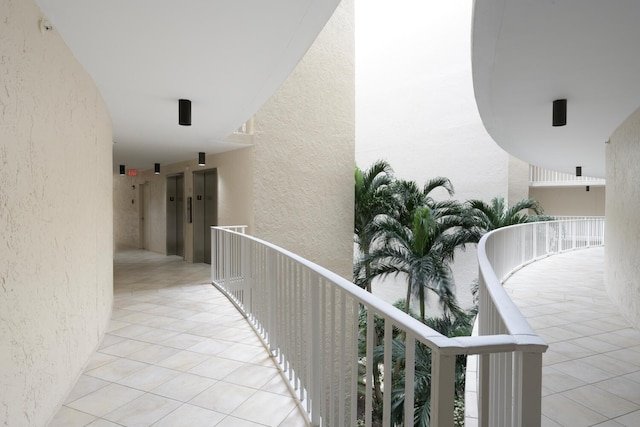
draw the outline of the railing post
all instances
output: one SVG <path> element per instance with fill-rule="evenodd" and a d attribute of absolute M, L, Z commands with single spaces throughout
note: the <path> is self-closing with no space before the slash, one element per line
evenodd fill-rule
<path fill-rule="evenodd" d="M 514 425 L 525 427 L 540 427 L 541 423 L 541 400 L 542 378 L 542 353 L 536 352 L 515 352 L 514 356 L 515 362 L 515 381 L 518 385 L 520 389 L 515 390 L 514 406 Z"/>
<path fill-rule="evenodd" d="M 416 344 L 415 335 L 407 333 L 405 339 L 405 388 L 404 413 L 405 425 L 409 425 L 413 424 L 412 421 L 408 424 L 407 420 L 414 420 L 414 414 L 415 378 L 415 354 Z"/>
<path fill-rule="evenodd" d="M 539 224 L 534 222 L 533 226 L 532 241 L 532 258 L 534 259 L 538 258 L 537 246 L 538 228 Z"/>
<path fill-rule="evenodd" d="M 448 354 L 444 355 L 439 352 L 433 351 L 432 354 L 431 412 L 430 425 L 437 426 L 453 426 L 455 387 L 455 370 L 456 356 Z M 405 425 L 409 425 L 405 421 Z"/>
<path fill-rule="evenodd" d="M 242 299 L 243 305 L 246 311 L 252 312 L 253 308 L 252 301 L 252 295 L 253 291 L 252 289 L 250 259 L 250 243 L 245 239 L 241 239 L 241 257 L 242 291 Z"/>
<path fill-rule="evenodd" d="M 478 367 L 477 371 L 478 375 L 478 385 L 477 389 L 478 397 L 478 427 L 491 427 L 489 423 L 490 405 L 490 354 L 482 354 L 478 356 Z"/>
<path fill-rule="evenodd" d="M 374 366 L 373 357 L 375 330 L 375 323 L 374 312 L 367 306 L 366 343 L 366 363 L 365 382 L 366 386 L 365 395 L 365 427 L 372 427 L 373 399 L 373 391 L 372 386 L 374 383 L 374 376 L 373 372 Z"/>
<path fill-rule="evenodd" d="M 319 355 L 322 350 L 320 343 L 320 308 L 317 303 L 320 295 L 319 290 L 320 283 L 319 278 L 315 273 L 310 273 L 309 284 L 311 295 L 309 300 L 311 312 L 310 334 L 307 338 L 311 344 L 311 373 L 309 381 L 308 399 L 311 401 L 311 420 L 314 427 L 321 425 L 321 400 L 320 396 L 322 392 L 320 377 L 322 374 Z"/>
<path fill-rule="evenodd" d="M 217 269 L 216 260 L 218 255 L 217 252 L 217 244 L 218 234 L 217 230 L 213 229 L 210 230 L 211 234 L 211 279 L 212 283 L 216 281 L 217 277 Z"/>

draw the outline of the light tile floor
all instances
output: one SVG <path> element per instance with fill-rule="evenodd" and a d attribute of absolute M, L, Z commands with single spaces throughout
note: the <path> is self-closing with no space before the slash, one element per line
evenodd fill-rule
<path fill-rule="evenodd" d="M 112 319 L 105 337 L 50 426 L 55 427 L 161 426 L 166 427 L 194 426 L 239 427 L 273 426 L 290 427 L 307 426 L 306 418 L 301 412 L 269 354 L 250 326 L 225 297 L 210 284 L 210 266 L 202 264 L 187 264 L 177 257 L 168 257 L 145 251 L 125 251 L 115 256 L 114 302 Z"/>
<path fill-rule="evenodd" d="M 640 331 L 633 328 L 617 311 L 607 295 L 604 285 L 604 253 L 602 248 L 594 248 L 557 255 L 535 262 L 518 271 L 505 283 L 505 287 L 535 330 L 548 342 L 549 348 L 543 357 L 542 425 L 575 427 L 586 426 L 616 427 L 623 426 L 640 426 Z"/>

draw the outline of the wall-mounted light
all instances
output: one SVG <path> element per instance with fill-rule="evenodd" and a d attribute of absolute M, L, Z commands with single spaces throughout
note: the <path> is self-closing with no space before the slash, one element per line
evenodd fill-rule
<path fill-rule="evenodd" d="M 198 165 L 201 166 L 205 166 L 205 153 L 203 152 L 199 152 L 198 157 Z"/>
<path fill-rule="evenodd" d="M 191 126 L 191 101 L 186 99 L 179 99 L 179 124 L 183 126 Z"/>
<path fill-rule="evenodd" d="M 582 168 L 581 166 L 577 166 L 576 169 L 576 174 L 575 172 L 576 177 L 581 177 L 582 175 Z"/>
<path fill-rule="evenodd" d="M 125 165 L 120 165 L 119 168 L 119 173 L 122 177 L 123 176 L 126 174 Z"/>
<path fill-rule="evenodd" d="M 159 173 L 160 175 L 160 165 L 159 163 L 155 163 L 154 166 L 154 174 L 158 175 Z"/>
<path fill-rule="evenodd" d="M 590 190 L 590 186 L 586 186 L 586 191 L 589 192 Z"/>
<path fill-rule="evenodd" d="M 553 101 L 552 126 L 565 126 L 567 117 L 567 99 L 559 99 Z"/>

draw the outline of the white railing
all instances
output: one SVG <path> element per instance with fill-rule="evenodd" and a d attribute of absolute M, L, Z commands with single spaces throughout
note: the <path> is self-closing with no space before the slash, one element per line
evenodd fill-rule
<path fill-rule="evenodd" d="M 529 165 L 529 185 L 534 186 L 604 186 L 606 182 L 604 179 L 584 176 L 577 176 L 573 174 L 554 171 L 542 168 L 534 165 Z"/>
<path fill-rule="evenodd" d="M 216 227 L 225 230 L 231 231 L 243 234 L 246 234 L 246 229 L 249 227 L 246 225 L 234 225 L 232 226 L 220 226 Z"/>
<path fill-rule="evenodd" d="M 582 220 L 540 222 L 517 225 L 500 229 L 483 236 L 478 246 L 479 276 L 479 298 L 478 331 L 480 336 L 502 334 L 520 337 L 529 337 L 536 343 L 539 339 L 510 299 L 502 287 L 502 282 L 519 268 L 540 258 L 565 251 L 604 245 L 604 217 Z M 509 354 L 485 354 L 479 356 L 477 369 L 478 375 L 478 424 L 486 426 L 511 425 L 540 425 L 540 398 L 528 400 L 529 393 L 537 393 L 541 383 L 541 357 L 539 345 L 535 344 L 530 350 L 520 344 L 522 350 Z M 495 382 L 500 390 L 506 385 L 506 395 L 501 399 L 493 399 L 491 387 Z M 535 424 L 529 422 L 529 416 L 536 416 Z M 520 388 L 521 394 L 510 396 L 510 392 L 517 392 Z M 528 391 L 521 387 L 532 387 Z M 514 405 L 507 404 L 513 399 Z M 521 385 L 521 381 L 529 386 Z"/>
<path fill-rule="evenodd" d="M 314 426 L 355 426 L 358 417 L 363 418 L 365 426 L 372 426 L 373 391 L 370 385 L 361 396 L 358 388 L 360 314 L 366 309 L 366 325 L 374 325 L 374 316 L 381 318 L 375 324 L 385 325 L 381 331 L 383 388 L 389 390 L 399 361 L 392 356 L 392 340 L 399 331 L 405 338 L 405 370 L 403 418 L 410 421 L 414 416 L 416 346 L 425 345 L 431 352 L 431 375 L 430 414 L 432 426 L 453 426 L 456 355 L 480 355 L 478 394 L 479 426 L 540 426 L 542 354 L 548 346 L 534 332 L 502 288 L 499 278 L 512 266 L 511 251 L 500 248 L 501 231 L 488 235 L 479 243 L 480 279 L 480 336 L 447 338 L 341 277 L 294 254 L 253 237 L 214 227 L 212 231 L 212 282 L 227 295 L 245 315 L 268 346 Z M 365 326 L 364 361 L 373 361 L 376 344 L 375 328 Z M 392 393 L 385 392 L 382 406 L 383 426 L 391 427 Z M 373 363 L 365 363 L 364 384 L 373 384 Z M 564 226 L 540 224 L 545 230 L 565 230 Z M 497 276 L 491 266 L 490 260 L 498 263 Z M 534 232 L 528 241 L 538 242 L 538 234 Z M 524 239 L 527 235 L 524 228 L 516 228 Z M 559 247 L 555 243 L 539 247 Z M 520 250 L 527 254 L 526 244 Z M 510 261 L 501 262 L 503 256 Z"/>

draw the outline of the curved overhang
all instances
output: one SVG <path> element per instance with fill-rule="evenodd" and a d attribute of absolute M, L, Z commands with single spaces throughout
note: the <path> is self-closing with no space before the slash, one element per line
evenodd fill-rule
<path fill-rule="evenodd" d="M 225 138 L 250 118 L 281 85 L 307 51 L 337 7 L 339 0 L 212 1 L 192 0 L 35 0 L 80 62 L 96 82 L 111 114 L 114 132 L 114 165 L 125 164 L 129 168 L 152 168 L 154 163 L 174 162 L 195 158 L 198 152 L 215 153 L 239 147 Z M 192 101 L 192 127 L 178 126 L 178 101 L 181 97 Z"/>
<path fill-rule="evenodd" d="M 600 1 L 596 0 L 475 0 L 472 33 L 472 62 L 475 97 L 484 126 L 496 142 L 509 153 L 532 164 L 554 170 L 571 173 L 580 165 L 585 176 L 605 177 L 605 144 L 618 126 L 640 106 L 640 58 L 638 47 L 640 40 L 640 2 L 633 0 Z M 552 102 L 557 99 L 567 99 L 567 125 L 552 127 Z"/>

